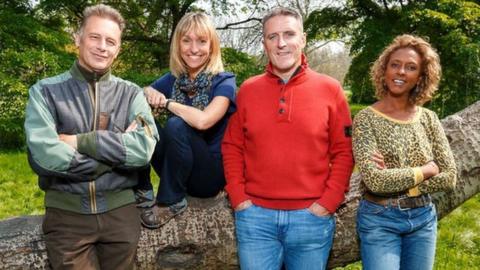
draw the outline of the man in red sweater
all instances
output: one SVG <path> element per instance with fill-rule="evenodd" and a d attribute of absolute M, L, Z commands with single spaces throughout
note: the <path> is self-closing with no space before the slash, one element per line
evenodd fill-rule
<path fill-rule="evenodd" d="M 348 105 L 340 85 L 336 80 L 311 70 L 302 51 L 306 43 L 306 36 L 303 32 L 303 22 L 298 12 L 288 8 L 276 8 L 263 17 L 263 44 L 269 60 L 265 73 L 251 78 L 242 84 L 237 99 L 238 110 L 231 118 L 222 143 L 222 152 L 227 183 L 226 188 L 235 212 L 236 233 L 241 269 L 279 269 L 283 263 L 289 269 L 325 269 L 333 239 L 335 227 L 334 213 L 343 200 L 347 190 L 353 165 L 350 134 L 351 120 Z"/>

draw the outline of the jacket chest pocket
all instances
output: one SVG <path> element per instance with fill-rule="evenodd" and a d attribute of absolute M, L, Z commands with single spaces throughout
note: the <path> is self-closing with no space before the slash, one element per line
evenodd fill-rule
<path fill-rule="evenodd" d="M 107 113 L 106 112 L 102 112 L 100 113 L 100 117 L 107 118 L 103 121 L 108 121 L 108 126 L 106 129 L 121 133 L 121 132 L 125 132 L 125 131 L 129 124 L 128 121 L 128 111 L 123 109 L 119 109 L 117 110 L 113 110 Z M 102 120 L 100 120 L 101 124 Z"/>

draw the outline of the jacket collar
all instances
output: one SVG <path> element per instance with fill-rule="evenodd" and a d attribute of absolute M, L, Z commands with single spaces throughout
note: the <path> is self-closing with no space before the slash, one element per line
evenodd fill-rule
<path fill-rule="evenodd" d="M 288 82 L 297 80 L 298 78 L 303 77 L 303 76 L 308 68 L 308 65 L 306 57 L 304 53 L 302 53 L 301 58 L 301 63 L 300 65 L 295 71 L 289 79 Z M 265 70 L 266 70 L 267 75 L 276 79 L 282 79 L 273 73 L 273 66 L 271 62 L 269 60 L 269 62 L 267 65 Z"/>
<path fill-rule="evenodd" d="M 70 72 L 74 78 L 92 83 L 92 82 L 105 81 L 109 80 L 111 75 L 111 69 L 109 68 L 106 72 L 102 73 L 89 71 L 84 68 L 79 64 L 78 60 L 76 60 L 72 66 L 70 70 Z"/>

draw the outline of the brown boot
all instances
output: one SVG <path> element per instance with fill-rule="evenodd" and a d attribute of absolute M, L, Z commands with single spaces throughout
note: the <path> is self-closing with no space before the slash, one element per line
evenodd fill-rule
<path fill-rule="evenodd" d="M 185 198 L 183 200 L 177 203 L 167 206 L 162 206 L 156 205 L 149 209 L 144 210 L 141 214 L 141 222 L 143 226 L 149 229 L 156 229 L 167 223 L 171 219 L 176 216 L 182 213 L 187 207 L 187 202 Z"/>

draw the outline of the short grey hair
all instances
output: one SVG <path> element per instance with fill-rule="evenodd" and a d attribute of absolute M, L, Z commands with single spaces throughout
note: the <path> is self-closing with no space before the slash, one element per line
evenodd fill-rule
<path fill-rule="evenodd" d="M 103 4 L 98 4 L 92 6 L 86 7 L 83 11 L 83 17 L 81 21 L 80 26 L 77 33 L 82 34 L 84 28 L 87 22 L 90 17 L 95 16 L 109 19 L 117 23 L 122 33 L 125 28 L 125 21 L 123 17 L 118 10 L 110 6 Z"/>
<path fill-rule="evenodd" d="M 265 33 L 265 25 L 268 20 L 274 17 L 279 16 L 289 16 L 294 18 L 300 22 L 301 28 L 302 33 L 303 31 L 303 21 L 302 17 L 298 11 L 294 9 L 286 7 L 276 7 L 271 10 L 263 17 L 262 22 L 262 31 L 264 35 Z"/>

